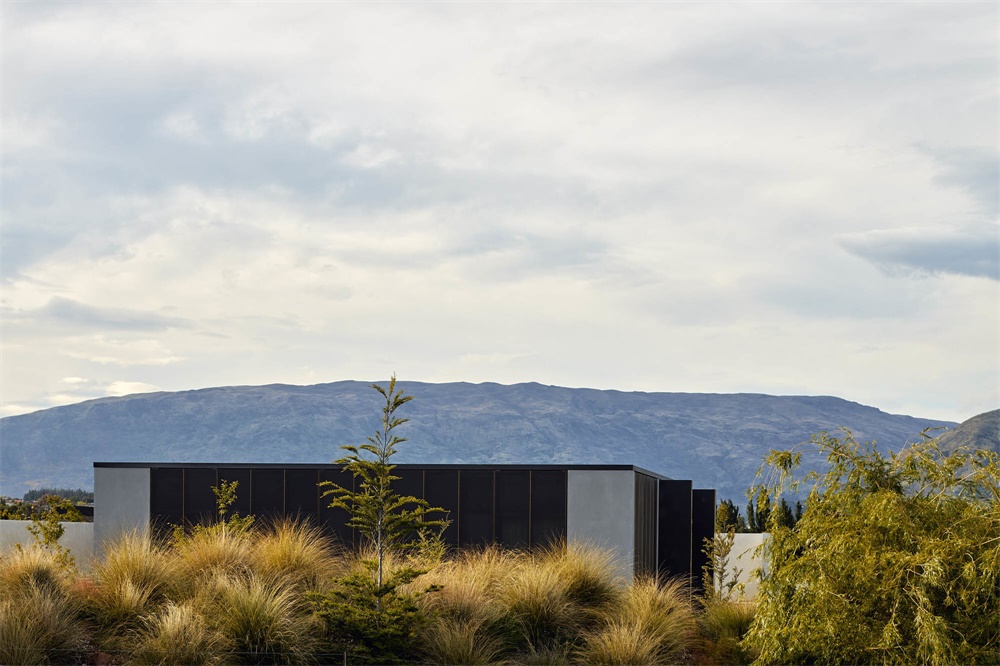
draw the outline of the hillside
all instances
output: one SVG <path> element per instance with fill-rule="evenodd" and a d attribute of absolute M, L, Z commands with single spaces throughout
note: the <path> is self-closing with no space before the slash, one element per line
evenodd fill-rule
<path fill-rule="evenodd" d="M 767 449 L 794 446 L 816 432 L 847 426 L 861 439 L 874 439 L 887 448 L 898 448 L 929 426 L 955 426 L 947 422 L 896 415 L 833 397 L 782 397 L 754 394 L 645 393 L 563 388 L 532 383 L 518 385 L 398 382 L 415 399 L 402 410 L 412 421 L 401 429 L 410 441 L 403 445 L 395 462 L 531 463 L 630 463 L 673 477 L 693 479 L 697 487 L 715 487 L 721 496 L 741 500 Z M 339 444 L 359 443 L 378 426 L 380 396 L 364 382 L 345 381 L 308 386 L 279 385 L 227 387 L 106 398 L 0 419 L 0 493 L 17 497 L 34 486 L 91 487 L 93 461 L 329 462 L 340 456 Z"/>
<path fill-rule="evenodd" d="M 978 415 L 943 433 L 939 437 L 939 444 L 942 450 L 949 452 L 963 446 L 975 449 L 985 448 L 996 451 L 1000 449 L 1000 409 Z"/>

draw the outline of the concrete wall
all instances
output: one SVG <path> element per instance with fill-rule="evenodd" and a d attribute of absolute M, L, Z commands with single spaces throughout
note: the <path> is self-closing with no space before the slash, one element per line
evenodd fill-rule
<path fill-rule="evenodd" d="M 621 578 L 631 580 L 633 575 L 635 534 L 635 472 L 631 470 L 569 470 L 567 481 L 567 542 L 587 542 L 616 551 L 618 557 Z"/>
<path fill-rule="evenodd" d="M 150 468 L 128 468 L 94 467 L 94 549 L 98 555 L 104 544 L 124 531 L 147 531 L 150 523 Z"/>
<path fill-rule="evenodd" d="M 744 586 L 744 598 L 756 598 L 758 591 L 758 581 L 753 572 L 758 569 L 767 572 L 766 563 L 763 552 L 760 556 L 756 556 L 754 552 L 758 546 L 764 544 L 769 536 L 767 533 L 736 533 L 734 537 L 734 542 L 730 555 L 727 569 L 731 573 L 741 570 L 736 580 Z M 718 571 L 715 576 L 717 587 L 720 580 Z"/>
<path fill-rule="evenodd" d="M 93 553 L 94 541 L 94 523 L 78 522 L 62 522 L 64 533 L 58 544 L 68 549 L 75 558 L 79 566 L 86 566 Z M 0 553 L 7 552 L 13 549 L 15 544 L 26 546 L 34 544 L 34 537 L 26 530 L 33 522 L 24 520 L 0 520 Z"/>

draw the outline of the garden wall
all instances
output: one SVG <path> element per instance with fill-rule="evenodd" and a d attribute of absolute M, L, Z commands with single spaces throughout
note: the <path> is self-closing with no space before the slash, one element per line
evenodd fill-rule
<path fill-rule="evenodd" d="M 94 551 L 94 524 L 87 522 L 62 522 L 61 524 L 65 531 L 58 543 L 67 548 L 76 559 L 79 565 L 83 565 L 92 558 Z M 15 544 L 27 546 L 34 543 L 34 537 L 28 532 L 27 527 L 31 525 L 33 521 L 23 520 L 0 520 L 0 553 L 8 552 L 13 549 Z"/>

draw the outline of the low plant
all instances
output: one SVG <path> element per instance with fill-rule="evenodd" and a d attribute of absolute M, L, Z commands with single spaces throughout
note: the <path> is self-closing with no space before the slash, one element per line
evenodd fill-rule
<path fill-rule="evenodd" d="M 498 600 L 519 633 L 519 647 L 523 650 L 541 650 L 573 639 L 579 632 L 586 613 L 570 596 L 566 581 L 557 571 L 534 558 L 526 557 L 521 562 L 520 570 L 503 580 L 498 593 Z"/>
<path fill-rule="evenodd" d="M 211 627 L 230 643 L 234 658 L 240 664 L 301 663 L 312 660 L 318 646 L 318 626 L 302 597 L 280 580 L 262 578 L 253 574 L 246 576 L 229 576 L 218 573 L 208 584 L 198 600 L 201 614 L 211 622 Z"/>
<path fill-rule="evenodd" d="M 743 641 L 753 622 L 756 611 L 755 602 L 746 600 L 733 601 L 722 598 L 706 599 L 702 602 L 703 609 L 698 619 L 699 633 L 701 637 L 701 652 L 705 661 L 712 664 L 740 665 L 753 663 L 758 654 Z"/>
<path fill-rule="evenodd" d="M 230 653 L 230 642 L 212 628 L 190 603 L 179 604 L 169 603 L 160 613 L 145 620 L 144 625 L 138 635 L 137 643 L 130 655 L 130 662 L 139 665 L 204 665 L 213 666 L 222 662 Z"/>
<path fill-rule="evenodd" d="M 489 626 L 482 618 L 468 617 L 463 618 L 447 617 L 438 617 L 427 625 L 422 632 L 422 640 L 425 654 L 435 663 L 446 664 L 461 664 L 471 666 L 497 664 L 502 662 L 506 649 L 501 639 L 491 633 Z"/>
<path fill-rule="evenodd" d="M 251 566 L 259 575 L 269 578 L 285 577 L 299 590 L 315 590 L 324 588 L 330 578 L 343 573 L 344 565 L 342 559 L 337 557 L 328 540 L 319 529 L 306 523 L 288 520 L 277 522 L 257 537 L 252 550 Z"/>
<path fill-rule="evenodd" d="M 663 582 L 655 578 L 643 578 L 635 581 L 623 594 L 617 604 L 608 610 L 604 624 L 584 634 L 583 645 L 577 655 L 583 663 L 604 664 L 646 664 L 682 662 L 689 657 L 696 631 L 696 617 L 690 598 L 690 592 L 685 583 L 677 579 Z"/>
<path fill-rule="evenodd" d="M 61 663 L 72 662 L 82 656 L 86 643 L 86 635 L 78 616 L 78 609 L 70 597 L 59 589 L 51 586 L 29 582 L 12 592 L 5 592 L 0 599 L 0 663 L 12 666 L 23 664 L 31 665 L 56 662 Z"/>

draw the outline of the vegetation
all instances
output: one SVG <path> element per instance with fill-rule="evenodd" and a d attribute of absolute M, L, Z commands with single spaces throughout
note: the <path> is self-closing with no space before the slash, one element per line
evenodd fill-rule
<path fill-rule="evenodd" d="M 94 492 L 82 489 L 54 488 L 42 488 L 27 491 L 22 498 L 26 502 L 34 502 L 48 495 L 60 497 L 68 500 L 74 504 L 92 504 L 94 501 Z"/>
<path fill-rule="evenodd" d="M 1000 458 L 995 452 L 959 450 L 945 456 L 931 438 L 885 458 L 872 443 L 859 443 L 846 429 L 840 438 L 824 433 L 813 437 L 809 449 L 826 459 L 826 471 L 796 476 L 803 450 L 774 451 L 765 459 L 769 475 L 759 486 L 771 499 L 809 487 L 803 518 L 793 528 L 784 525 L 772 515 L 767 527 L 772 536 L 768 547 L 769 571 L 761 580 L 756 617 L 746 643 L 759 652 L 758 663 L 816 663 L 945 664 L 1000 663 Z"/>

